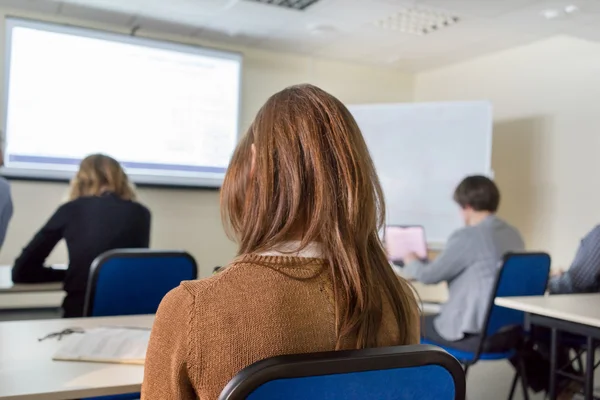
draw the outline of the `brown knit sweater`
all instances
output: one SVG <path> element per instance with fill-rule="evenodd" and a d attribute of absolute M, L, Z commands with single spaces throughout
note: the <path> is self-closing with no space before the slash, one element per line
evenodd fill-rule
<path fill-rule="evenodd" d="M 256 361 L 278 355 L 335 350 L 336 340 L 332 286 L 324 260 L 309 258 L 249 255 L 242 258 L 217 275 L 203 280 L 184 282 L 165 297 L 158 310 L 147 354 L 142 395 L 143 400 L 193 399 L 216 400 L 226 384 L 237 372 Z M 385 306 L 379 346 L 418 344 L 418 321 L 414 321 L 414 334 L 409 343 L 399 343 L 397 329 L 389 307 Z"/>

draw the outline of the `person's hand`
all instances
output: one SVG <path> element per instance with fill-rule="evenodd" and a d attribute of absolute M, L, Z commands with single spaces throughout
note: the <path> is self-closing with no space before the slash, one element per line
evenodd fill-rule
<path fill-rule="evenodd" d="M 554 278 L 562 276 L 564 274 L 564 270 L 558 269 L 553 269 L 552 271 L 551 269 L 550 276 L 552 278 Z"/>
<path fill-rule="evenodd" d="M 417 254 L 413 252 L 409 252 L 404 258 L 404 260 L 403 260 L 405 265 L 413 262 L 418 260 L 419 258 Z"/>

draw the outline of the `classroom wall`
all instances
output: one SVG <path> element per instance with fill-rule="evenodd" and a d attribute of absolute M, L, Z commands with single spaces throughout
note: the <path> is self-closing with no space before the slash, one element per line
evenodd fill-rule
<path fill-rule="evenodd" d="M 413 96 L 413 76 L 393 69 L 356 65 L 306 57 L 210 43 L 199 38 L 178 37 L 142 30 L 137 35 L 239 51 L 244 53 L 242 99 L 242 125 L 244 129 L 249 125 L 258 109 L 271 94 L 289 85 L 308 82 L 318 85 L 334 94 L 347 103 L 390 102 L 411 101 Z M 152 247 L 163 249 L 184 249 L 192 253 L 198 262 L 203 276 L 208 275 L 214 266 L 226 264 L 235 253 L 235 245 L 226 238 L 221 225 L 217 191 L 194 190 L 140 189 L 141 199 L 153 212 Z M 15 212 L 6 241 L 0 252 L 0 264 L 10 264 L 24 245 L 64 198 L 68 187 L 64 184 L 14 181 L 12 185 Z M 70 24 L 120 32 L 118 28 L 79 20 L 0 9 L 0 54 L 4 55 L 4 17 L 8 15 Z M 64 247 L 60 247 L 51 256 L 50 261 L 61 263 L 68 261 Z M 0 58 L 0 76 L 4 74 L 4 61 Z"/>
<path fill-rule="evenodd" d="M 493 169 L 503 195 L 500 213 L 523 232 L 529 249 L 547 250 L 551 252 L 554 267 L 568 267 L 581 237 L 600 221 L 600 180 L 595 178 L 600 168 L 600 109 L 598 101 L 600 97 L 600 44 L 566 36 L 559 36 L 525 46 L 497 53 L 448 67 L 418 74 L 415 83 L 415 101 L 490 100 L 494 107 Z"/>

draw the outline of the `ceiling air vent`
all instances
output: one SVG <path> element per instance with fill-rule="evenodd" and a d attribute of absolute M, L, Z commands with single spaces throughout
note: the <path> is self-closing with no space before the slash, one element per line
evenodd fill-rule
<path fill-rule="evenodd" d="M 427 35 L 447 28 L 459 22 L 460 18 L 458 16 L 438 11 L 419 8 L 408 8 L 401 11 L 374 22 L 377 27 L 384 29 L 398 31 L 404 33 L 416 35 Z"/>
<path fill-rule="evenodd" d="M 300 11 L 302 11 L 321 0 L 245 0 L 268 5 L 276 6 Z"/>

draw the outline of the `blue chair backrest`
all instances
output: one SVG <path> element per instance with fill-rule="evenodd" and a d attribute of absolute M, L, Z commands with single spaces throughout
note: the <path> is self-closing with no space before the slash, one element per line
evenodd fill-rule
<path fill-rule="evenodd" d="M 233 378 L 221 393 L 219 400 L 273 400 L 277 399 L 296 400 L 332 400 L 336 399 L 353 400 L 371 399 L 376 400 L 390 399 L 399 400 L 465 400 L 465 374 L 459 362 L 443 350 L 433 346 L 422 345 L 371 349 L 283 356 L 260 361 L 244 369 Z"/>
<path fill-rule="evenodd" d="M 92 264 L 86 296 L 84 311 L 85 316 L 113 316 L 122 315 L 155 314 L 162 299 L 171 289 L 177 287 L 183 280 L 192 280 L 197 278 L 197 266 L 193 257 L 184 251 L 158 251 L 146 249 L 122 249 L 112 250 L 101 255 Z"/>
<path fill-rule="evenodd" d="M 549 255 L 545 253 L 513 253 L 505 255 L 502 267 L 498 273 L 494 291 L 490 303 L 490 309 L 486 326 L 486 334 L 489 336 L 494 334 L 505 328 L 513 326 L 523 326 L 524 322 L 524 313 L 519 311 L 497 306 L 494 303 L 495 297 L 536 296 L 544 295 L 547 287 L 551 264 L 551 260 Z"/>

